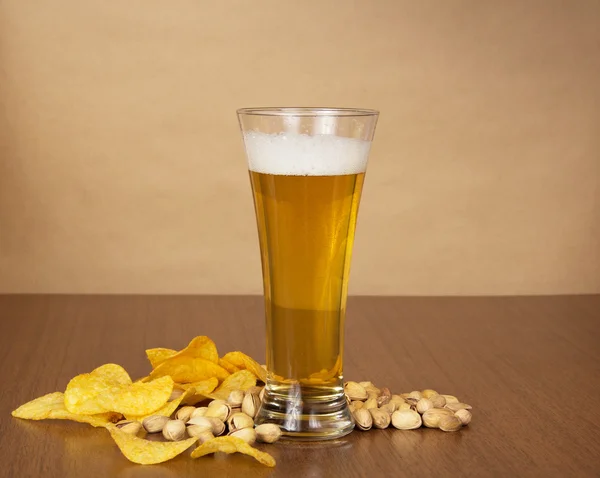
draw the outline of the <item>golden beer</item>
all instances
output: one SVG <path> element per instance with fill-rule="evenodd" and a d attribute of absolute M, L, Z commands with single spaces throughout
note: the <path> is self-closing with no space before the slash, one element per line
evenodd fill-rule
<path fill-rule="evenodd" d="M 358 207 L 364 179 L 364 173 L 331 176 L 287 176 L 250 172 L 256 211 L 261 249 L 267 325 L 267 369 L 284 380 L 338 385 L 342 374 L 343 326 L 350 264 Z"/>
<path fill-rule="evenodd" d="M 259 236 L 265 303 L 267 347 L 266 358 L 268 375 L 264 398 L 255 422 L 279 424 L 285 436 L 306 439 L 336 438 L 349 433 L 354 426 L 343 391 L 343 355 L 344 323 L 349 274 L 357 215 L 370 145 L 378 113 L 367 110 L 272 109 L 242 109 L 239 114 L 248 161 Z"/>

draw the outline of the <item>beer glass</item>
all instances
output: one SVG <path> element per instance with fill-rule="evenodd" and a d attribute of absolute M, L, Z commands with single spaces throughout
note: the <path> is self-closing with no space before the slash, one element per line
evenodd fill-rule
<path fill-rule="evenodd" d="M 284 437 L 312 440 L 336 438 L 351 432 L 354 425 L 343 391 L 343 356 L 344 326 L 348 281 L 357 215 L 370 148 L 378 116 L 378 111 L 359 109 L 310 108 L 245 108 L 237 111 L 244 141 L 255 207 L 262 263 L 267 339 L 266 360 L 268 375 L 263 402 L 256 419 L 256 423 L 275 423 L 281 427 Z"/>

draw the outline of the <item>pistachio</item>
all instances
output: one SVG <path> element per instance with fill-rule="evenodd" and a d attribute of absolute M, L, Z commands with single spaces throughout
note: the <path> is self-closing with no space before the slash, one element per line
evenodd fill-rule
<path fill-rule="evenodd" d="M 263 402 L 266 391 L 265 393 L 266 388 L 263 387 L 261 391 L 259 392 L 258 396 L 260 401 Z"/>
<path fill-rule="evenodd" d="M 203 417 L 205 416 L 208 409 L 208 407 L 197 407 L 192 413 L 190 418 L 199 417 Z"/>
<path fill-rule="evenodd" d="M 357 428 L 364 431 L 371 429 L 373 423 L 371 413 L 367 409 L 363 408 L 355 411 L 353 415 L 355 422 Z"/>
<path fill-rule="evenodd" d="M 165 425 L 162 431 L 164 438 L 170 441 L 178 441 L 183 440 L 186 436 L 186 426 L 184 422 L 180 420 L 169 420 Z"/>
<path fill-rule="evenodd" d="M 188 421 L 191 417 L 196 408 L 192 406 L 184 406 L 177 411 L 175 415 L 175 419 L 182 420 L 184 423 Z"/>
<path fill-rule="evenodd" d="M 202 425 L 189 425 L 185 428 L 187 428 L 187 432 L 190 437 L 197 437 L 205 433 L 210 433 L 214 438 L 214 435 L 212 435 L 212 428 L 210 425 L 206 426 Z"/>
<path fill-rule="evenodd" d="M 448 416 L 440 419 L 439 424 L 439 428 L 444 431 L 451 432 L 458 431 L 462 427 L 462 423 L 460 419 L 455 416 Z"/>
<path fill-rule="evenodd" d="M 244 392 L 240 390 L 233 390 L 229 395 L 227 401 L 228 404 L 233 408 L 237 407 L 241 407 L 242 402 L 244 397 Z"/>
<path fill-rule="evenodd" d="M 357 400 L 362 401 L 368 399 L 367 392 L 363 386 L 356 382 L 350 381 L 345 383 L 344 390 L 347 396 L 353 401 Z"/>
<path fill-rule="evenodd" d="M 187 422 L 188 426 L 191 425 L 197 425 L 204 426 L 207 430 L 210 426 L 210 429 L 215 436 L 219 436 L 224 433 L 225 429 L 225 425 L 222 421 L 217 418 L 207 417 L 193 417 Z"/>
<path fill-rule="evenodd" d="M 452 411 L 444 408 L 432 408 L 424 412 L 422 419 L 425 426 L 429 428 L 438 428 L 440 420 L 445 417 L 453 415 Z"/>
<path fill-rule="evenodd" d="M 211 419 L 204 417 L 191 417 L 187 423 L 188 428 L 192 426 L 196 427 L 200 427 L 204 431 L 211 431 L 212 433 L 213 425 Z M 200 428 L 196 428 L 197 431 Z"/>
<path fill-rule="evenodd" d="M 256 440 L 256 431 L 252 428 L 243 428 L 229 433 L 229 437 L 230 436 L 236 437 L 241 439 L 250 445 L 254 444 Z"/>
<path fill-rule="evenodd" d="M 401 393 L 400 396 L 401 398 L 405 399 L 409 397 L 410 393 Z"/>
<path fill-rule="evenodd" d="M 379 409 L 387 413 L 391 416 L 391 415 L 396 409 L 396 407 L 395 402 L 390 402 L 386 404 L 381 406 Z"/>
<path fill-rule="evenodd" d="M 410 398 L 418 400 L 422 398 L 422 395 L 420 391 L 414 391 L 410 392 L 407 398 Z"/>
<path fill-rule="evenodd" d="M 432 403 L 434 408 L 443 408 L 446 404 L 446 400 L 444 396 L 437 394 L 439 395 L 433 395 L 433 396 L 428 399 L 430 399 Z"/>
<path fill-rule="evenodd" d="M 378 409 L 369 409 L 372 419 L 372 423 L 374 427 L 379 429 L 383 429 L 387 428 L 390 424 L 391 420 L 391 415 L 385 411 Z"/>
<path fill-rule="evenodd" d="M 426 398 L 422 398 L 417 402 L 416 407 L 416 411 L 421 414 L 426 413 L 424 412 L 434 407 L 433 406 L 432 401 Z"/>
<path fill-rule="evenodd" d="M 422 397 L 430 399 L 432 396 L 437 395 L 438 395 L 438 392 L 434 390 L 430 389 L 426 389 L 421 392 Z"/>
<path fill-rule="evenodd" d="M 259 397 L 255 394 L 247 394 L 244 398 L 242 404 L 242 412 L 254 419 L 256 415 L 260 406 L 260 401 Z"/>
<path fill-rule="evenodd" d="M 473 407 L 469 405 L 464 403 L 459 402 L 457 403 L 446 403 L 445 408 L 447 408 L 455 412 L 462 409 L 468 409 L 469 411 Z"/>
<path fill-rule="evenodd" d="M 361 386 L 365 388 L 368 387 L 374 387 L 374 384 L 372 382 L 368 381 L 360 381 L 362 382 L 358 382 Z"/>
<path fill-rule="evenodd" d="M 410 404 L 406 402 L 402 402 L 404 403 L 401 403 L 396 406 L 396 410 L 411 410 L 412 408 Z"/>
<path fill-rule="evenodd" d="M 174 388 L 169 399 L 169 401 L 171 401 L 175 400 L 184 394 L 184 390 L 179 388 Z"/>
<path fill-rule="evenodd" d="M 378 396 L 377 401 L 379 407 L 386 404 L 390 402 L 392 396 L 390 391 L 389 388 L 385 387 L 381 389 L 381 394 Z"/>
<path fill-rule="evenodd" d="M 371 395 L 364 403 L 364 408 L 368 410 L 371 409 L 377 409 L 378 407 L 378 401 L 376 396 L 375 395 Z"/>
<path fill-rule="evenodd" d="M 244 413 L 235 413 L 230 416 L 227 422 L 230 432 L 233 431 L 245 428 L 254 428 L 254 421 L 251 417 Z"/>
<path fill-rule="evenodd" d="M 408 430 L 415 429 L 420 427 L 422 423 L 421 415 L 419 415 L 416 411 L 412 410 L 398 410 L 393 413 L 391 418 L 392 424 L 395 428 L 403 430 Z"/>
<path fill-rule="evenodd" d="M 210 407 L 212 406 L 215 407 L 219 405 L 223 405 L 223 404 L 227 405 L 227 402 L 224 400 L 218 399 L 214 399 L 210 401 L 207 406 Z"/>
<path fill-rule="evenodd" d="M 169 421 L 169 417 L 156 415 L 145 418 L 142 423 L 145 430 L 149 433 L 157 433 L 162 431 L 165 425 Z"/>
<path fill-rule="evenodd" d="M 143 426 L 140 423 L 136 421 L 124 420 L 119 421 L 115 424 L 117 428 L 126 433 L 133 435 L 137 435 Z"/>
<path fill-rule="evenodd" d="M 209 404 L 208 408 L 204 416 L 208 418 L 217 418 L 222 422 L 226 421 L 229 417 L 231 413 L 231 409 L 230 405 L 223 401 L 218 402 L 215 400 Z"/>
<path fill-rule="evenodd" d="M 377 398 L 381 393 L 381 389 L 378 388 L 373 385 L 369 386 L 364 388 L 368 395 L 370 394 L 374 394 Z"/>
<path fill-rule="evenodd" d="M 257 440 L 264 443 L 273 443 L 277 441 L 280 437 L 282 433 L 280 427 L 274 424 L 265 423 L 265 424 L 258 425 L 255 429 L 256 435 Z"/>
<path fill-rule="evenodd" d="M 459 402 L 458 398 L 452 395 L 442 394 L 441 395 L 446 401 L 446 403 L 459 403 Z"/>
<path fill-rule="evenodd" d="M 462 425 L 466 426 L 467 425 L 469 424 L 472 418 L 472 414 L 469 410 L 465 409 L 461 409 L 461 410 L 456 411 L 454 415 L 461 421 Z"/>
<path fill-rule="evenodd" d="M 356 410 L 363 408 L 365 404 L 365 402 L 360 401 L 356 400 L 358 401 L 352 401 L 351 404 L 354 408 Z"/>

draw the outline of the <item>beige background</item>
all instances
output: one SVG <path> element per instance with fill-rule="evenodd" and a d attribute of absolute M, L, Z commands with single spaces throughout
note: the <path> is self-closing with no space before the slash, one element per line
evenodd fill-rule
<path fill-rule="evenodd" d="M 258 248 L 249 186 L 234 109 L 246 105 L 322 105 L 372 107 L 382 111 L 360 213 L 350 292 L 358 294 L 487 294 L 600 292 L 600 130 L 600 1 L 460 1 L 326 0 L 316 1 L 2 0 L 0 10 L 0 292 L 171 293 L 259 293 L 261 289 Z"/>

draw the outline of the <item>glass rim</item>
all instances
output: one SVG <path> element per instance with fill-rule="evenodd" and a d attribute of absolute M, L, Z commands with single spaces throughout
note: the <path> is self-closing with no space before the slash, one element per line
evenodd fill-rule
<path fill-rule="evenodd" d="M 373 109 L 355 108 L 321 107 L 249 107 L 247 108 L 241 108 L 236 111 L 238 115 L 272 116 L 319 117 L 342 117 L 365 116 L 379 116 L 379 111 Z"/>

